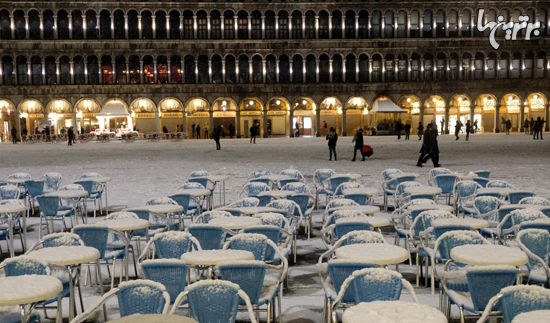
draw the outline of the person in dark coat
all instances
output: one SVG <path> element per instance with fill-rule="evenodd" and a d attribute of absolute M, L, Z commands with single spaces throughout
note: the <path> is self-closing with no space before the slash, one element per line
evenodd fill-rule
<path fill-rule="evenodd" d="M 254 143 L 255 144 L 257 133 L 258 128 L 257 127 L 255 123 L 250 127 L 249 132 L 250 130 L 250 143 Z"/>
<path fill-rule="evenodd" d="M 168 133 L 168 130 L 166 126 L 163 126 L 162 130 L 164 134 Z"/>
<path fill-rule="evenodd" d="M 192 127 L 192 136 L 196 135 L 195 134 L 195 130 L 196 126 L 193 122 L 191 129 Z"/>
<path fill-rule="evenodd" d="M 68 140 L 68 145 L 71 146 L 73 144 L 75 135 L 74 132 L 73 127 L 69 127 L 69 128 L 67 132 Z"/>
<path fill-rule="evenodd" d="M 400 120 L 398 120 L 395 125 L 395 130 L 397 135 L 397 139 L 400 140 L 401 136 L 401 132 L 403 128 L 403 125 Z"/>
<path fill-rule="evenodd" d="M 11 131 L 11 135 L 12 143 L 15 144 L 17 143 L 17 129 L 14 127 L 12 127 Z"/>
<path fill-rule="evenodd" d="M 524 132 L 527 136 L 530 132 L 529 128 L 530 126 L 530 124 L 528 119 L 526 118 L 524 122 L 524 126 L 523 124 L 524 130 Z"/>
<path fill-rule="evenodd" d="M 459 133 L 462 127 L 462 122 L 461 124 L 460 120 L 457 120 L 455 126 L 455 134 L 456 140 L 457 140 L 461 139 L 459 137 Z"/>
<path fill-rule="evenodd" d="M 422 137 L 424 133 L 424 128 L 423 123 L 421 120 L 418 125 L 418 129 L 417 127 L 418 132 L 418 136 L 419 140 L 422 140 Z"/>
<path fill-rule="evenodd" d="M 296 121 L 295 126 L 295 137 L 299 137 L 300 135 L 300 125 L 298 121 Z"/>
<path fill-rule="evenodd" d="M 197 140 L 198 139 L 200 139 L 201 130 L 200 125 L 197 125 L 195 129 L 196 131 Z"/>
<path fill-rule="evenodd" d="M 364 145 L 363 136 L 363 131 L 360 127 L 355 134 L 353 138 L 354 146 L 354 155 L 352 161 L 356 161 L 356 154 L 359 149 L 359 151 L 362 157 L 362 161 L 365 161 L 365 157 L 363 154 L 363 143 Z"/>
<path fill-rule="evenodd" d="M 472 126 L 470 122 L 470 120 L 467 120 L 465 127 L 466 127 L 466 141 L 470 140 L 469 139 L 470 134 L 472 131 Z"/>
<path fill-rule="evenodd" d="M 212 139 L 215 141 L 216 145 L 216 150 L 221 150 L 220 140 L 221 134 L 221 126 L 218 126 L 214 128 L 212 135 Z"/>
<path fill-rule="evenodd" d="M 440 122 L 441 126 L 441 130 L 440 128 L 441 134 L 444 134 L 445 130 L 444 128 L 445 124 L 445 122 L 446 122 L 444 118 L 443 119 L 442 118 Z"/>
<path fill-rule="evenodd" d="M 411 124 L 407 123 L 406 123 L 404 127 L 405 133 L 405 140 L 409 140 L 410 138 L 409 139 L 411 128 Z"/>
<path fill-rule="evenodd" d="M 332 160 L 332 156 L 334 155 L 334 160 L 337 161 L 336 144 L 337 144 L 338 136 L 334 128 L 335 127 L 331 127 L 329 132 L 326 137 L 326 140 L 328 140 L 329 154 L 329 161 Z"/>
<path fill-rule="evenodd" d="M 512 125 L 510 119 L 507 119 L 505 123 L 506 135 L 509 135 L 510 133 L 510 129 L 511 131 Z"/>
<path fill-rule="evenodd" d="M 439 162 L 439 150 L 437 140 L 438 133 L 436 125 L 432 122 L 427 126 L 422 145 L 419 158 L 416 166 L 422 167 L 425 162 L 429 159 L 431 159 L 434 167 L 440 167 Z"/>
<path fill-rule="evenodd" d="M 534 132 L 535 122 L 533 118 L 531 118 L 530 123 L 530 135 L 534 135 Z"/>
<path fill-rule="evenodd" d="M 229 134 L 230 138 L 232 138 L 234 134 L 235 128 L 235 127 L 232 122 L 229 126 Z"/>
<path fill-rule="evenodd" d="M 545 121 L 540 117 L 537 117 L 537 119 L 534 123 L 533 138 L 534 140 L 538 140 L 540 137 L 540 140 L 543 140 L 543 129 Z"/>

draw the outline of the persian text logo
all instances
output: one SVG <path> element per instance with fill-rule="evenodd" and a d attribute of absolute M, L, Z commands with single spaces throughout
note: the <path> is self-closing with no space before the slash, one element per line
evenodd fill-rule
<path fill-rule="evenodd" d="M 540 36 L 540 31 L 541 23 L 537 22 L 533 23 L 529 22 L 530 18 L 529 16 L 519 16 L 517 21 L 505 21 L 505 18 L 501 15 L 497 16 L 497 21 L 489 21 L 486 23 L 483 22 L 485 16 L 484 9 L 479 9 L 477 17 L 478 18 L 477 25 L 477 31 L 483 32 L 488 29 L 490 30 L 489 40 L 491 45 L 496 51 L 500 46 L 496 39 L 496 34 L 499 29 L 505 32 L 505 40 L 510 40 L 515 41 L 518 37 L 518 33 L 525 28 L 525 40 L 531 40 L 531 35 Z"/>

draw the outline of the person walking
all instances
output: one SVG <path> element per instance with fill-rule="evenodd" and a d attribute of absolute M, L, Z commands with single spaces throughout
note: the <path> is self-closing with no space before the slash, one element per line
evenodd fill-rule
<path fill-rule="evenodd" d="M 210 128 L 208 123 L 205 123 L 204 125 L 204 129 L 205 139 L 208 139 L 209 137 L 209 132 Z"/>
<path fill-rule="evenodd" d="M 365 161 L 365 157 L 363 154 L 363 143 L 364 145 L 363 136 L 363 132 L 362 128 L 358 128 L 358 129 L 355 134 L 352 141 L 354 144 L 354 155 L 352 161 L 356 161 L 356 154 L 359 149 L 359 151 L 362 157 L 362 161 Z"/>
<path fill-rule="evenodd" d="M 220 140 L 221 134 L 221 126 L 218 126 L 214 128 L 212 135 L 212 139 L 215 141 L 216 145 L 216 150 L 221 150 Z"/>
<path fill-rule="evenodd" d="M 17 129 L 14 127 L 12 127 L 11 131 L 11 135 L 12 143 L 15 144 L 17 143 Z"/>
<path fill-rule="evenodd" d="M 163 126 L 162 130 L 164 134 L 167 134 L 168 132 L 168 130 L 166 126 Z"/>
<path fill-rule="evenodd" d="M 505 123 L 506 135 L 510 135 L 510 131 L 512 127 L 512 125 L 510 119 L 507 119 Z"/>
<path fill-rule="evenodd" d="M 418 132 L 418 136 L 419 140 L 422 140 L 422 137 L 424 133 L 424 128 L 423 123 L 421 120 L 418 125 L 418 129 L 417 127 Z"/>
<path fill-rule="evenodd" d="M 196 135 L 195 134 L 195 130 L 196 126 L 195 123 L 193 123 L 191 129 L 192 127 L 192 136 Z"/>
<path fill-rule="evenodd" d="M 422 145 L 419 158 L 417 162 L 416 166 L 423 167 L 423 164 L 427 162 L 428 159 L 431 159 L 434 167 L 440 167 L 439 160 L 439 150 L 437 140 L 438 133 L 436 124 L 432 122 L 427 126 Z"/>
<path fill-rule="evenodd" d="M 457 119 L 455 126 L 455 135 L 456 139 L 454 140 L 459 140 L 459 138 L 460 140 L 459 133 L 462 127 L 462 123 Z"/>
<path fill-rule="evenodd" d="M 473 123 L 473 132 L 471 133 L 477 133 L 478 131 L 478 121 L 476 118 Z"/>
<path fill-rule="evenodd" d="M 469 141 L 469 137 L 471 132 L 472 132 L 472 126 L 470 122 L 470 120 L 467 120 L 466 124 L 465 128 L 466 126 L 466 141 Z"/>
<path fill-rule="evenodd" d="M 537 117 L 537 119 L 534 123 L 533 138 L 535 140 L 543 140 L 543 136 L 542 131 L 543 131 L 544 121 L 541 117 Z"/>
<path fill-rule="evenodd" d="M 405 140 L 409 140 L 411 128 L 411 124 L 407 122 L 404 127 L 405 133 Z"/>
<path fill-rule="evenodd" d="M 534 132 L 535 122 L 533 118 L 531 118 L 530 123 L 530 135 L 534 135 Z"/>
<path fill-rule="evenodd" d="M 403 128 L 403 123 L 402 125 L 401 120 L 397 120 L 399 121 L 396 121 L 395 126 L 395 130 L 397 135 L 397 139 L 400 140 L 401 136 L 401 132 Z"/>
<path fill-rule="evenodd" d="M 527 135 L 529 135 L 530 131 L 529 129 L 530 125 L 529 120 L 526 118 L 524 122 L 524 126 L 523 124 L 524 129 L 524 133 Z"/>
<path fill-rule="evenodd" d="M 229 133 L 231 140 L 233 136 L 235 131 L 235 127 L 232 122 L 229 126 Z"/>
<path fill-rule="evenodd" d="M 440 133 L 443 134 L 444 134 L 445 128 L 444 130 L 445 120 L 443 117 L 440 122 L 441 126 Z"/>
<path fill-rule="evenodd" d="M 332 159 L 333 154 L 334 156 L 334 160 L 337 161 L 336 144 L 337 144 L 338 136 L 334 128 L 335 127 L 331 127 L 329 132 L 326 137 L 326 140 L 328 140 L 329 154 L 329 161 L 333 160 Z"/>
<path fill-rule="evenodd" d="M 300 135 L 300 125 L 298 121 L 296 121 L 295 126 L 295 137 L 299 137 Z"/>
<path fill-rule="evenodd" d="M 255 145 L 257 133 L 257 128 L 255 123 L 250 127 L 249 132 L 250 130 L 250 143 L 254 143 Z"/>
<path fill-rule="evenodd" d="M 197 139 L 200 139 L 201 137 L 201 131 L 200 126 L 198 123 L 195 128 L 196 134 Z"/>
<path fill-rule="evenodd" d="M 75 136 L 74 132 L 73 127 L 69 127 L 68 132 L 67 130 L 68 141 L 68 145 L 71 146 L 73 145 L 74 140 Z"/>

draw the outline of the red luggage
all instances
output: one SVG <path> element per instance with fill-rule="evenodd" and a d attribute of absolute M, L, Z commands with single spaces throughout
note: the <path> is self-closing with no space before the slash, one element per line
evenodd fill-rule
<path fill-rule="evenodd" d="M 373 148 L 371 146 L 367 145 L 363 145 L 362 151 L 364 156 L 369 157 L 373 155 Z"/>

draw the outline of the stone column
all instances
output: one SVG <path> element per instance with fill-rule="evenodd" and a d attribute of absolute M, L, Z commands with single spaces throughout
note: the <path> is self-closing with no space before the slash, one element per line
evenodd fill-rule
<path fill-rule="evenodd" d="M 524 127 L 525 113 L 524 109 L 525 109 L 523 102 L 520 102 L 520 123 L 519 121 L 520 127 L 520 132 L 524 133 Z"/>
<path fill-rule="evenodd" d="M 114 18 L 112 13 L 110 13 L 110 23 L 111 35 L 111 39 L 115 39 L 114 30 Z"/>
<path fill-rule="evenodd" d="M 154 15 L 152 15 L 152 31 L 153 31 L 152 35 L 153 39 L 154 39 L 158 38 L 156 36 L 156 16 Z"/>
<path fill-rule="evenodd" d="M 207 139 L 208 139 L 211 133 L 212 133 L 214 129 L 214 125 L 213 114 L 212 107 L 210 107 L 209 116 L 209 131 Z"/>
<path fill-rule="evenodd" d="M 385 38 L 385 34 L 384 36 L 385 30 L 385 15 L 382 11 L 381 13 L 381 20 L 380 18 L 381 24 L 380 28 L 381 30 L 380 37 L 383 38 Z"/>
<path fill-rule="evenodd" d="M 42 84 L 46 84 L 45 66 L 45 57 L 42 57 L 41 60 L 41 70 Z M 85 68 L 87 68 L 87 64 L 85 64 Z M 86 73 L 85 76 L 87 77 Z"/>
<path fill-rule="evenodd" d="M 125 58 L 125 63 L 126 69 L 125 67 L 126 75 L 126 84 L 130 84 L 130 75 L 129 64 L 129 60 Z"/>
<path fill-rule="evenodd" d="M 368 82 L 372 82 L 372 58 L 369 57 L 368 62 Z"/>
<path fill-rule="evenodd" d="M 329 39 L 333 38 L 332 37 L 332 28 L 333 30 L 332 21 L 332 16 L 330 13 L 328 17 L 329 29 Z"/>
<path fill-rule="evenodd" d="M 251 39 L 251 36 L 252 18 L 250 14 L 248 14 L 247 17 L 247 30 L 248 28 L 247 35 L 247 39 Z"/>
<path fill-rule="evenodd" d="M 497 104 L 495 110 L 494 128 L 494 133 L 499 133 L 500 131 L 500 105 Z"/>
<path fill-rule="evenodd" d="M 343 107 L 342 112 L 342 125 L 341 134 L 342 136 L 346 136 L 347 134 L 346 126 L 347 124 L 347 120 L 346 111 Z"/>
<path fill-rule="evenodd" d="M 207 35 L 208 39 L 211 39 L 211 18 L 209 14 L 207 16 Z"/>
<path fill-rule="evenodd" d="M 158 84 L 158 77 L 157 64 L 157 60 L 156 57 L 153 61 L 154 80 L 155 85 L 157 82 Z"/>
<path fill-rule="evenodd" d="M 142 39 L 142 16 L 140 15 L 137 16 L 138 20 L 138 38 L 141 39 Z"/>
<path fill-rule="evenodd" d="M 266 60 L 262 58 L 262 83 L 266 84 Z"/>
<path fill-rule="evenodd" d="M 304 58 L 302 61 L 302 83 L 306 83 L 306 62 Z"/>
<path fill-rule="evenodd" d="M 99 57 L 98 60 L 98 72 L 99 84 L 103 84 L 104 82 L 103 78 L 103 74 L 101 62 L 101 57 Z"/>
<path fill-rule="evenodd" d="M 448 103 L 447 102 L 447 106 L 445 110 L 445 117 L 444 128 L 444 132 L 445 134 L 449 134 L 449 117 L 450 107 Z M 435 107 L 434 108 L 435 110 Z"/>
<path fill-rule="evenodd" d="M 302 27 L 301 31 L 302 39 L 305 39 L 306 37 L 305 28 L 306 30 L 305 16 L 302 16 L 301 23 L 301 29 Z"/>
<path fill-rule="evenodd" d="M 276 59 L 276 83 L 279 83 L 279 59 Z"/>
<path fill-rule="evenodd" d="M 406 34 L 407 38 L 410 38 L 411 37 L 411 33 L 409 32 L 411 32 L 410 28 L 411 22 L 411 16 L 409 13 L 407 16 Z"/>
<path fill-rule="evenodd" d="M 184 111 L 182 111 L 182 120 L 181 131 L 184 135 L 186 139 L 188 137 L 187 132 L 187 119 L 186 112 Z"/>
<path fill-rule="evenodd" d="M 331 59 L 329 59 L 329 82 L 332 83 L 333 79 L 333 60 Z"/>
<path fill-rule="evenodd" d="M 27 61 L 27 68 L 26 72 L 27 76 L 27 84 L 31 85 L 32 83 L 31 65 L 31 62 L 30 57 Z"/>
<path fill-rule="evenodd" d="M 111 60 L 112 66 L 112 72 L 113 84 L 117 84 L 117 80 L 116 67 L 116 61 L 114 56 L 110 56 L 112 57 L 112 62 Z"/>
<path fill-rule="evenodd" d="M 83 39 L 87 39 L 87 21 L 85 12 L 82 13 L 83 35 Z"/>
<path fill-rule="evenodd" d="M 241 134 L 240 119 L 240 111 L 241 110 L 237 109 L 236 114 L 236 138 L 241 138 Z"/>
<path fill-rule="evenodd" d="M 124 14 L 124 23 L 125 35 L 125 39 L 129 39 L 128 32 L 128 15 L 126 14 Z"/>
<path fill-rule="evenodd" d="M 166 35 L 167 39 L 171 39 L 170 26 L 170 17 L 169 12 L 165 17 L 166 33 Z"/>
<path fill-rule="evenodd" d="M 371 38 L 371 15 L 370 13 L 367 17 L 367 26 L 368 38 Z"/>
<path fill-rule="evenodd" d="M 359 38 L 359 29 L 358 31 L 359 23 L 359 14 L 356 14 L 355 17 L 355 27 L 354 25 L 355 33 L 355 38 Z"/>
<path fill-rule="evenodd" d="M 182 58 L 180 61 L 180 83 L 184 83 L 186 82 L 185 77 L 184 69 L 185 65 L 184 63 L 184 59 Z"/>
<path fill-rule="evenodd" d="M 88 84 L 88 70 L 87 57 L 84 57 L 84 84 Z M 44 81 L 43 83 L 45 83 Z"/>
<path fill-rule="evenodd" d="M 40 35 L 40 39 L 44 39 L 43 24 L 44 26 L 43 21 L 43 16 L 42 12 L 39 16 L 39 21 Z M 85 20 L 84 18 L 84 22 L 85 24 Z"/>
<path fill-rule="evenodd" d="M 144 82 L 143 64 L 143 60 L 141 60 L 139 61 L 140 67 L 140 72 L 139 70 L 140 76 L 140 84 L 143 84 Z"/>
<path fill-rule="evenodd" d="M 11 39 L 14 40 L 15 38 L 15 25 L 14 18 L 13 14 L 9 14 L 10 22 L 11 35 Z M 54 23 L 55 21 L 56 17 L 55 15 L 54 18 Z"/>
<path fill-rule="evenodd" d="M 167 59 L 167 79 L 168 77 L 167 83 L 172 83 L 171 72 L 171 61 L 169 57 Z"/>
<path fill-rule="evenodd" d="M 94 32 L 97 33 L 97 38 L 100 39 L 101 39 L 101 35 L 100 14 L 96 14 L 96 27 L 97 31 Z"/>
<path fill-rule="evenodd" d="M 208 64 L 207 83 L 211 83 L 212 77 L 211 78 L 212 65 L 212 61 L 210 57 L 208 59 Z"/>
<path fill-rule="evenodd" d="M 55 61 L 56 67 L 56 84 L 60 85 L 60 63 L 58 58 L 57 57 Z"/>
<path fill-rule="evenodd" d="M 69 39 L 73 39 L 72 22 L 72 15 L 70 14 L 68 14 L 68 19 L 69 35 Z"/>
<path fill-rule="evenodd" d="M 471 58 L 470 63 L 470 79 L 473 80 L 475 79 L 475 68 L 474 63 L 475 65 L 475 58 Z"/>
<path fill-rule="evenodd" d="M 319 83 L 320 78 L 319 75 L 319 62 L 320 62 L 319 58 L 316 58 L 316 83 Z"/>
<path fill-rule="evenodd" d="M 29 21 L 29 19 L 28 15 L 26 15 L 25 13 L 24 17 L 25 23 L 25 39 L 30 39 Z"/>
<path fill-rule="evenodd" d="M 199 79 L 198 66 L 198 58 L 195 58 L 194 62 L 195 74 L 195 83 L 199 83 Z"/>
<path fill-rule="evenodd" d="M 262 111 L 262 115 L 261 113 L 262 118 L 262 122 L 263 126 L 262 127 L 263 133 L 262 137 L 265 138 L 267 138 L 267 123 L 268 119 L 267 115 L 267 111 L 264 106 L 264 108 Z"/>
<path fill-rule="evenodd" d="M 319 137 L 320 135 L 320 126 L 321 121 L 320 110 L 320 104 L 316 104 L 316 125 L 315 127 L 316 131 L 315 136 Z"/>
<path fill-rule="evenodd" d="M 54 26 L 53 24 L 54 34 L 54 38 L 56 41 L 59 37 L 58 32 L 58 30 L 57 15 L 54 14 L 53 16 Z"/>
<path fill-rule="evenodd" d="M 220 16 L 221 24 L 221 39 L 225 39 L 225 18 L 223 14 L 223 12 Z"/>
<path fill-rule="evenodd" d="M 288 130 L 289 137 L 294 137 L 294 132 L 292 131 L 293 127 L 293 108 L 291 105 L 289 113 Z"/>
<path fill-rule="evenodd" d="M 319 16 L 317 15 L 315 15 L 315 38 L 318 39 L 319 39 Z"/>
<path fill-rule="evenodd" d="M 155 105 L 155 115 L 156 123 L 155 121 L 156 128 L 156 132 L 159 133 L 160 131 L 160 121 L 159 110 Z"/>
<path fill-rule="evenodd" d="M 359 61 L 360 61 L 358 56 L 356 56 L 355 59 L 355 72 L 354 70 L 355 76 L 355 82 L 359 83 Z"/>
<path fill-rule="evenodd" d="M 75 84 L 74 66 L 74 62 L 72 58 L 71 58 L 69 62 L 70 66 L 70 80 L 71 84 Z M 30 70 L 30 65 L 29 68 Z"/>
<path fill-rule="evenodd" d="M 545 108 L 545 121 L 546 119 L 545 126 L 545 131 L 549 131 L 550 127 L 549 129 L 549 119 L 550 115 L 549 111 L 549 107 L 548 104 Z"/>
<path fill-rule="evenodd" d="M 253 63 L 251 58 L 249 61 L 249 83 L 253 83 Z"/>
<path fill-rule="evenodd" d="M 262 35 L 262 39 L 263 39 L 267 38 L 265 36 L 265 15 L 262 15 L 261 18 L 261 25 Z"/>
<path fill-rule="evenodd" d="M 1 59 L 0 62 L 0 85 L 2 85 L 4 83 L 3 80 L 4 77 L 3 76 L 4 71 L 3 70 L 3 65 Z M 44 82 L 43 83 L 44 85 Z"/>
<path fill-rule="evenodd" d="M 193 15 L 193 38 L 195 39 L 199 38 L 196 36 L 198 36 L 197 25 L 197 16 L 195 15 Z"/>

